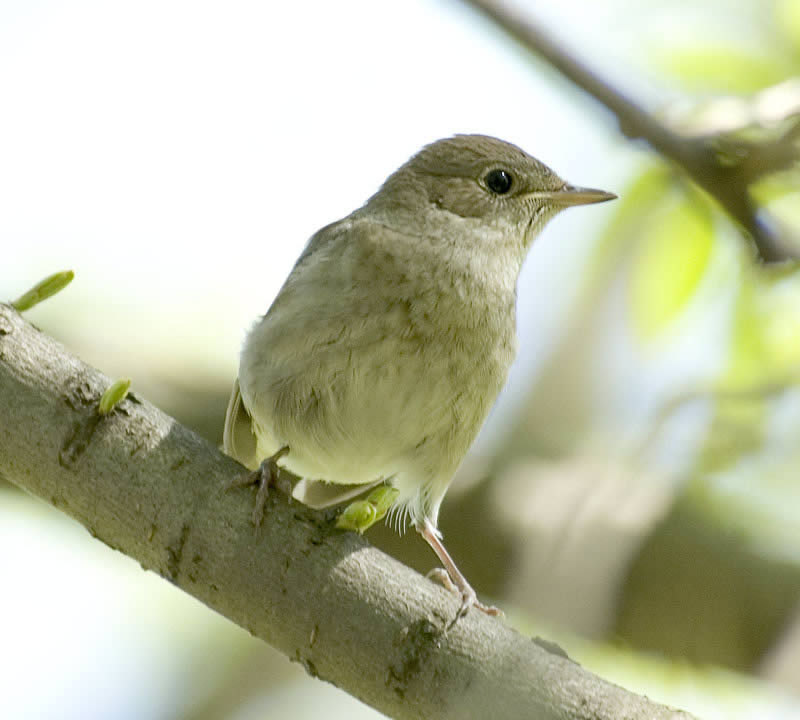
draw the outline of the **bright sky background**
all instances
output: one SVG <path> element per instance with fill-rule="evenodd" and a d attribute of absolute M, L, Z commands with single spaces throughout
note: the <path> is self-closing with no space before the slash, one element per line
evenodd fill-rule
<path fill-rule="evenodd" d="M 457 132 L 484 132 L 517 142 L 576 184 L 604 186 L 619 176 L 620 153 L 609 153 L 610 123 L 575 93 L 553 93 L 548 75 L 522 63 L 504 39 L 455 3 L 415 0 L 392 4 L 369 2 L 302 2 L 273 4 L 254 2 L 145 2 L 125 3 L 85 2 L 5 2 L 0 9 L 0 185 L 1 296 L 14 296 L 54 269 L 74 268 L 77 280 L 68 292 L 34 316 L 49 328 L 68 317 L 70 336 L 105 344 L 89 359 L 102 367 L 115 350 L 130 360 L 129 344 L 146 357 L 170 348 L 177 365 L 198 361 L 233 373 L 244 328 L 266 308 L 305 242 L 315 230 L 360 205 L 393 169 L 427 142 Z M 557 243 L 578 241 L 558 238 L 587 222 L 601 224 L 611 209 L 595 208 L 558 219 L 536 252 L 555 259 Z M 553 272 L 530 270 L 543 296 Z M 588 26 L 585 5 L 562 2 L 564 16 L 578 5 Z"/>
<path fill-rule="evenodd" d="M 29 316 L 110 375 L 132 374 L 140 367 L 204 368 L 233 377 L 245 328 L 267 307 L 310 234 L 360 205 L 389 173 L 425 143 L 458 132 L 482 132 L 513 141 L 545 161 L 571 182 L 618 191 L 633 154 L 616 142 L 612 122 L 578 94 L 553 84 L 553 75 L 521 60 L 504 38 L 456 3 L 432 0 L 316 2 L 136 2 L 4 0 L 0 14 L 0 297 L 11 299 L 54 270 L 72 268 L 77 273 L 73 286 Z M 85 556 L 84 532 L 69 529 L 46 510 L 18 521 L 18 507 L 0 506 L 0 576 L 5 577 L 0 622 L 0 689 L 6 718 L 139 718 L 168 711 L 169 684 L 181 683 L 181 653 L 156 641 L 126 644 L 128 636 L 154 637 L 165 630 L 155 618 L 165 595 L 176 596 L 167 585 L 98 545 L 96 563 Z M 567 269 L 584 258 L 591 227 L 603 226 L 612 207 L 575 210 L 555 220 L 533 252 L 520 287 L 523 366 L 540 358 L 569 294 Z M 596 48 L 596 27 L 608 27 L 603 43 L 624 35 L 609 4 L 571 1 L 527 4 L 586 54 Z M 178 645 L 188 655 L 198 646 L 179 638 Z M 614 55 L 604 50 L 600 56 L 614 69 Z"/>

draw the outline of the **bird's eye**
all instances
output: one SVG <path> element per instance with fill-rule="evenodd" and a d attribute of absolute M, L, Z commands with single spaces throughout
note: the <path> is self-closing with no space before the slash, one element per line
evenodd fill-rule
<path fill-rule="evenodd" d="M 485 177 L 485 181 L 486 185 L 491 192 L 500 195 L 505 194 L 511 189 L 513 181 L 511 174 L 507 171 L 502 169 L 492 169 Z"/>

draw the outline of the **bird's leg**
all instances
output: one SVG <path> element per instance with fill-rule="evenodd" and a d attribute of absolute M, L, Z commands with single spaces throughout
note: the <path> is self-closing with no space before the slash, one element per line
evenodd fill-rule
<path fill-rule="evenodd" d="M 291 486 L 287 488 L 279 486 L 279 471 L 278 460 L 289 452 L 289 446 L 283 446 L 271 456 L 263 460 L 258 469 L 243 476 L 233 479 L 228 485 L 226 489 L 248 486 L 254 484 L 258 486 L 252 517 L 252 522 L 256 528 L 260 527 L 263 520 L 266 502 L 270 486 L 278 487 L 287 494 L 291 495 Z"/>
<path fill-rule="evenodd" d="M 429 519 L 425 519 L 422 523 L 417 524 L 416 529 L 428 543 L 445 567 L 432 571 L 430 576 L 440 581 L 445 587 L 454 592 L 460 594 L 461 600 L 461 606 L 458 613 L 457 618 L 463 617 L 471 606 L 489 615 L 494 616 L 502 615 L 502 611 L 496 607 L 485 605 L 478 600 L 474 590 L 456 565 L 442 542 L 438 531 Z"/>

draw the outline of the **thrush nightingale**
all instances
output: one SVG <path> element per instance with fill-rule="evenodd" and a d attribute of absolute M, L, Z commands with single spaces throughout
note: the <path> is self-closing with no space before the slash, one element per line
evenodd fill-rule
<path fill-rule="evenodd" d="M 313 508 L 340 503 L 378 485 L 391 491 L 380 500 L 399 521 L 411 520 L 447 569 L 439 577 L 461 596 L 460 616 L 472 606 L 494 615 L 499 611 L 481 603 L 443 545 L 436 523 L 440 505 L 454 474 L 503 386 L 516 351 L 516 287 L 521 267 L 532 242 L 548 220 L 566 207 L 611 200 L 613 193 L 571 186 L 545 165 L 510 143 L 482 135 L 460 135 L 428 144 L 388 178 L 363 207 L 318 231 L 310 240 L 266 314 L 257 321 L 246 337 L 226 419 L 224 449 L 256 472 L 243 481 L 260 483 L 253 522 L 261 523 L 267 486 L 277 478 L 278 464 L 304 479 L 292 493 Z"/>

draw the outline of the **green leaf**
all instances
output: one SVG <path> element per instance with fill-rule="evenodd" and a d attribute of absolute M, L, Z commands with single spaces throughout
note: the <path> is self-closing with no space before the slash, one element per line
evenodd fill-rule
<path fill-rule="evenodd" d="M 107 415 L 127 396 L 131 383 L 130 379 L 125 378 L 116 381 L 109 386 L 103 394 L 100 400 L 98 409 L 99 415 Z"/>
<path fill-rule="evenodd" d="M 714 239 L 711 212 L 706 202 L 694 191 L 684 192 L 676 188 L 661 199 L 649 212 L 631 261 L 629 293 L 629 302 L 635 333 L 644 340 L 650 340 L 664 330 L 684 308 L 692 297 L 708 265 Z"/>
<path fill-rule="evenodd" d="M 721 92 L 748 94 L 777 83 L 791 75 L 791 69 L 783 58 L 778 55 L 773 56 L 763 55 L 728 46 L 713 46 L 708 45 L 701 47 L 690 47 L 670 50 L 661 53 L 661 59 L 656 63 L 665 71 L 681 79 L 686 87 L 693 90 L 710 90 Z"/>
<path fill-rule="evenodd" d="M 65 288 L 74 279 L 74 272 L 71 270 L 54 273 L 43 280 L 10 304 L 19 312 L 23 312 L 31 308 Z"/>
<path fill-rule="evenodd" d="M 349 504 L 338 517 L 336 523 L 336 527 L 343 530 L 349 530 L 361 534 L 378 520 L 374 506 L 365 500 L 358 500 Z"/>
<path fill-rule="evenodd" d="M 776 3 L 776 24 L 795 46 L 800 51 L 800 3 L 796 0 L 783 0 Z"/>
<path fill-rule="evenodd" d="M 595 298 L 598 293 L 604 293 L 610 278 L 618 272 L 619 265 L 628 254 L 647 226 L 647 221 L 653 206 L 657 204 L 663 196 L 671 191 L 676 179 L 675 173 L 664 163 L 656 163 L 650 165 L 623 190 L 615 204 L 616 211 L 605 229 L 599 242 L 595 244 L 588 262 L 583 294 L 588 298 Z M 595 302 L 587 298 L 586 302 Z"/>
<path fill-rule="evenodd" d="M 380 485 L 374 489 L 363 499 L 354 501 L 346 507 L 337 519 L 336 527 L 340 529 L 351 530 L 362 534 L 370 527 L 384 517 L 400 492 L 396 489 L 387 485 Z"/>

